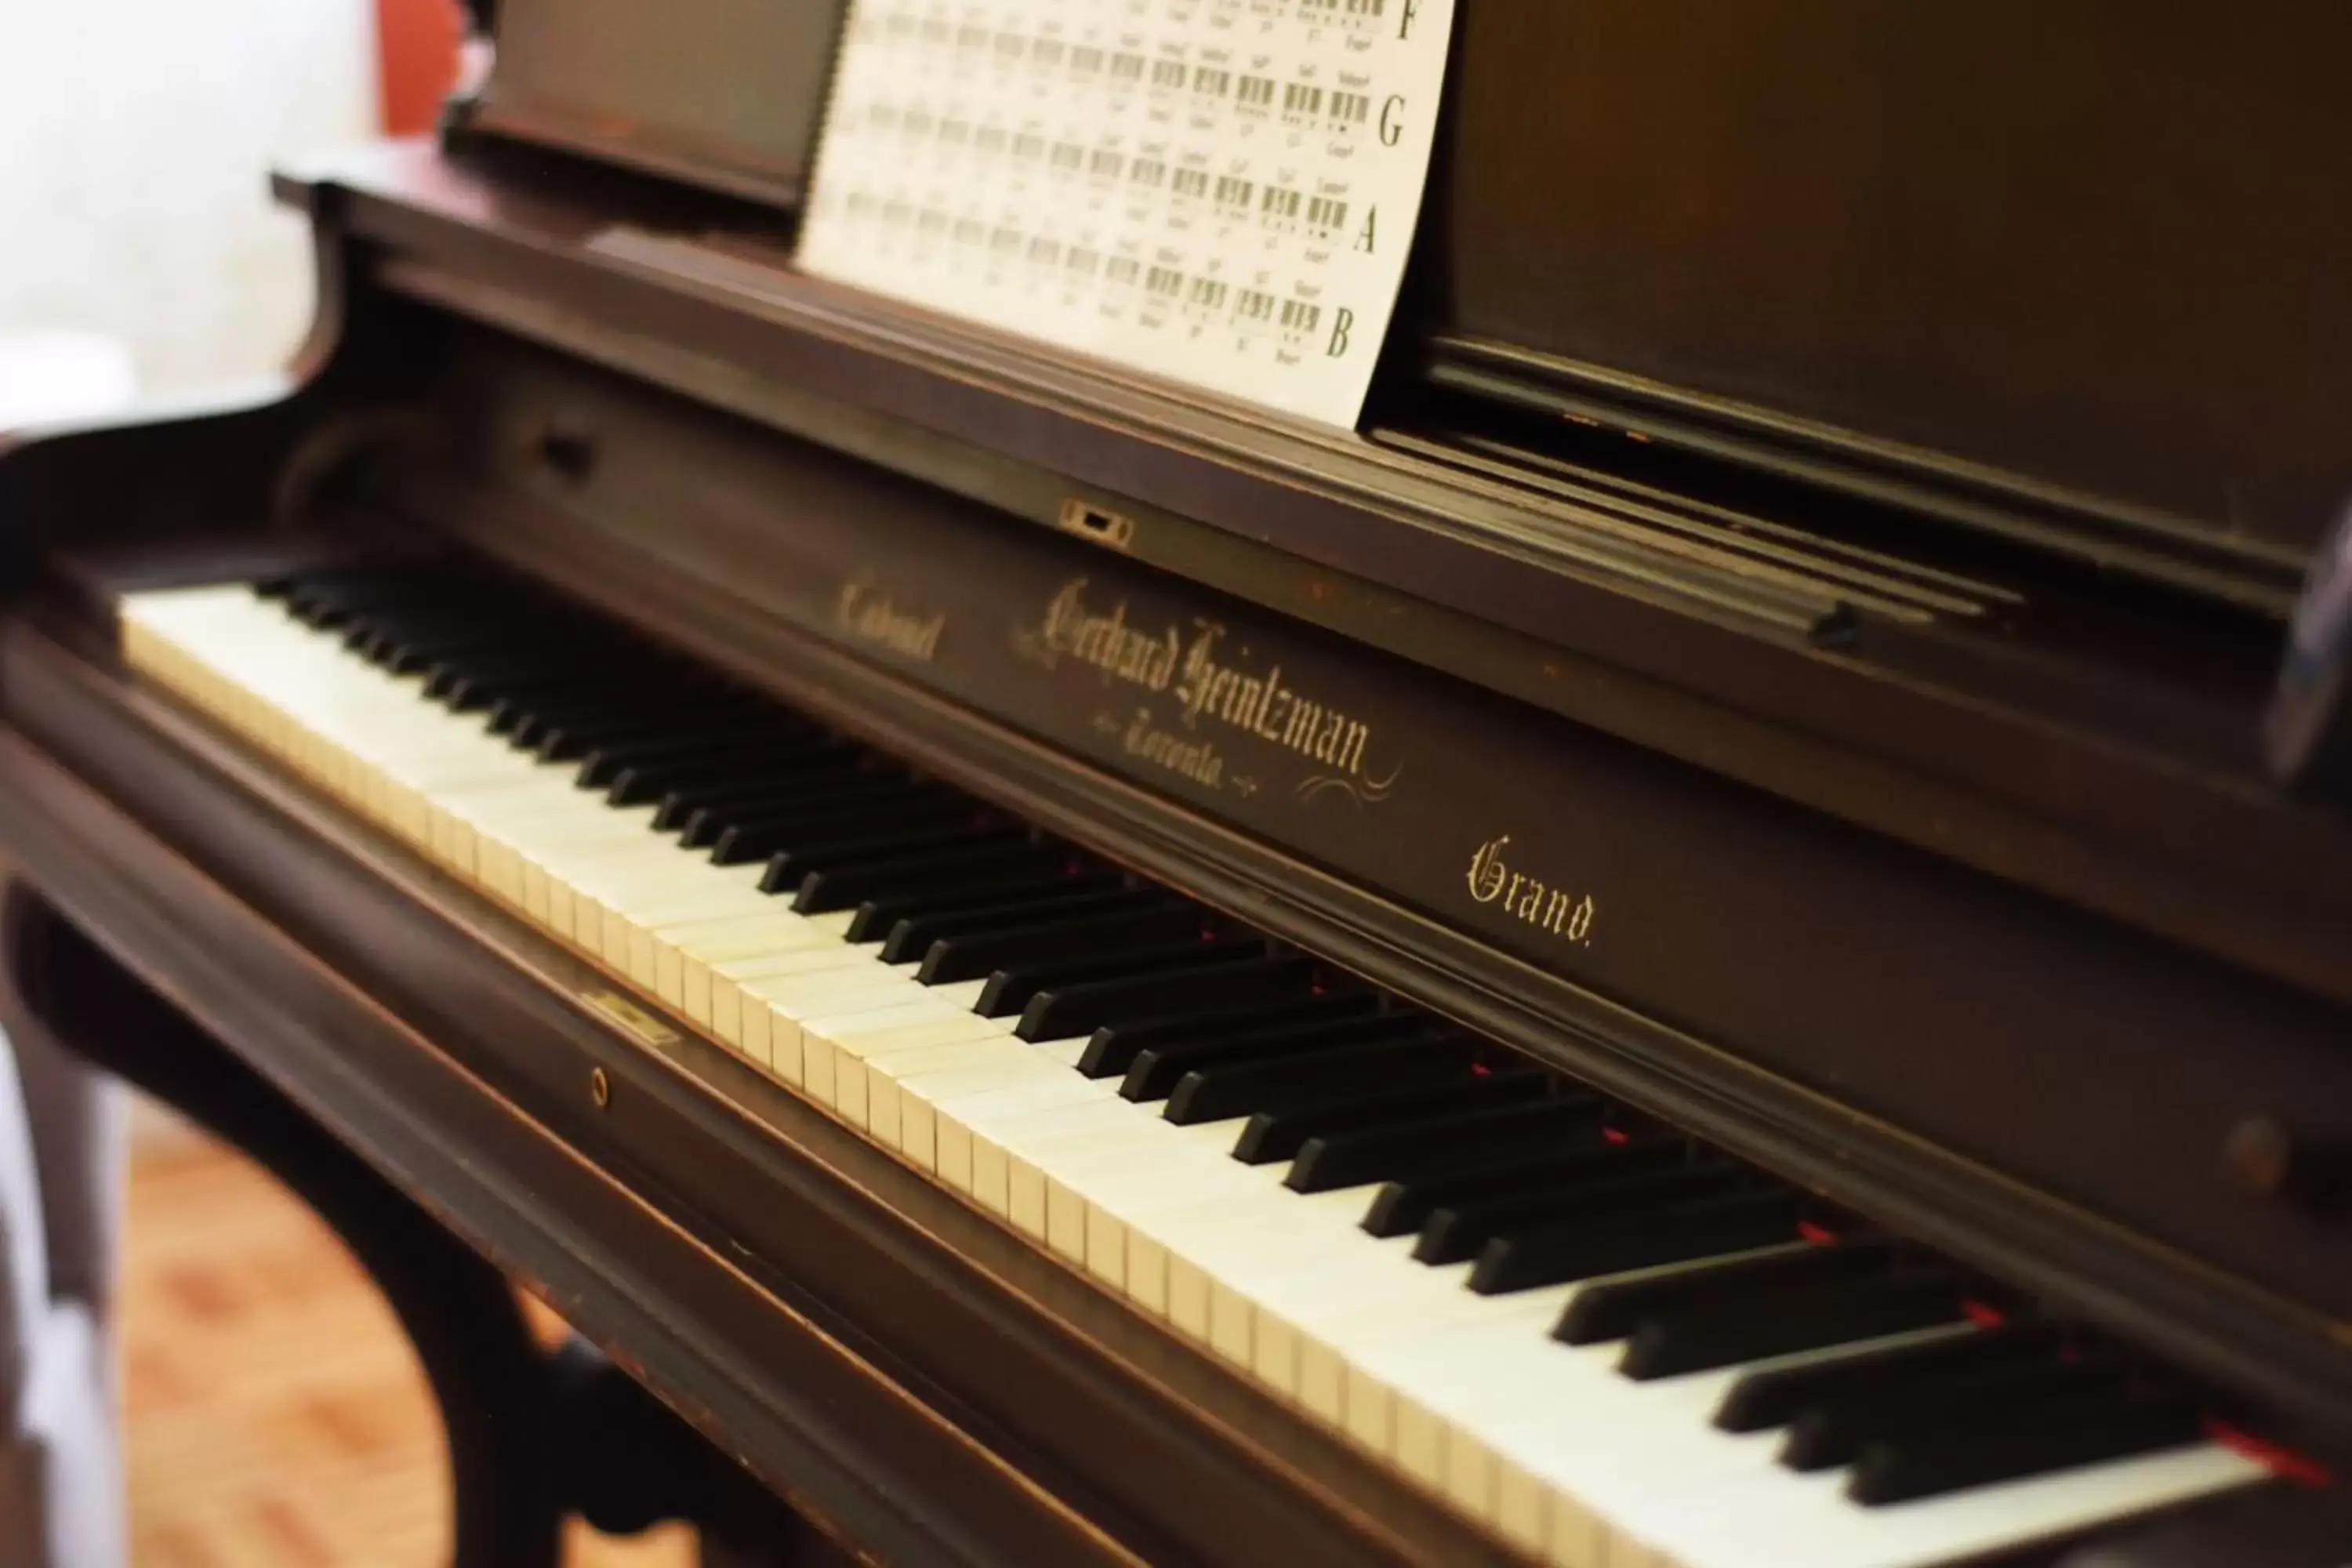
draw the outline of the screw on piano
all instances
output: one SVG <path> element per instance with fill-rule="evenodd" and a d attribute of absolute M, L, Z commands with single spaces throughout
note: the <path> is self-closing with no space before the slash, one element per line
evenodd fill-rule
<path fill-rule="evenodd" d="M 585 481 L 593 474 L 598 457 L 598 447 L 593 434 L 583 426 L 563 421 L 551 421 L 541 427 L 533 441 L 536 458 L 544 468 L 574 485 Z"/>
<path fill-rule="evenodd" d="M 2282 1199 L 2315 1211 L 2336 1211 L 2352 1193 L 2352 1147 L 2338 1140 L 2305 1136 L 2274 1118 L 2256 1115 L 2242 1118 L 2227 1135 L 2222 1149 L 2222 1166 L 2233 1184 L 2256 1195 Z"/>
<path fill-rule="evenodd" d="M 2334 533 L 2316 556 L 2291 627 L 2286 656 L 2265 725 L 2265 741 L 2271 766 L 2278 778 L 2303 792 L 2340 803 L 2352 797 L 2352 502 L 2347 502 Z"/>

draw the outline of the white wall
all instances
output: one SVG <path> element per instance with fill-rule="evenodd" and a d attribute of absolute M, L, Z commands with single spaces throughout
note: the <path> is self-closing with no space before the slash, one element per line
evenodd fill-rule
<path fill-rule="evenodd" d="M 130 343 L 145 392 L 171 395 L 278 369 L 299 338 L 310 306 L 310 261 L 301 222 L 270 205 L 265 174 L 274 160 L 368 137 L 376 117 L 373 0 L 0 0 L 0 333 L 46 328 L 95 329 Z"/>

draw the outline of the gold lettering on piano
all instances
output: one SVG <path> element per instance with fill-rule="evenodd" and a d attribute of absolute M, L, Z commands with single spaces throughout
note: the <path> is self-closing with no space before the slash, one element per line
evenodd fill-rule
<path fill-rule="evenodd" d="M 877 587 L 870 577 L 862 575 L 844 584 L 836 597 L 835 618 L 837 626 L 855 639 L 882 647 L 917 662 L 932 662 L 947 619 L 943 612 L 926 616 L 900 606 L 887 593 Z"/>
<path fill-rule="evenodd" d="M 1212 742 L 1188 740 L 1155 726 L 1150 710 L 1139 708 L 1122 734 L 1122 749 L 1127 755 L 1180 775 L 1212 790 L 1223 787 L 1224 762 Z"/>
<path fill-rule="evenodd" d="M 1360 805 L 1380 803 L 1392 791 L 1402 769 L 1373 770 L 1366 762 L 1375 736 L 1370 725 L 1286 683 L 1280 663 L 1255 667 L 1234 652 L 1229 627 L 1207 617 L 1195 617 L 1190 626 L 1133 625 L 1124 597 L 1106 608 L 1087 598 L 1088 578 L 1066 582 L 1050 601 L 1037 626 L 1015 632 L 1015 647 L 1049 669 L 1067 660 L 1097 669 L 1105 679 L 1171 699 L 1175 722 L 1188 732 L 1216 725 L 1272 744 L 1319 767 L 1296 787 L 1299 799 L 1310 801 L 1337 791 Z M 1124 751 L 1213 787 L 1223 770 L 1214 747 L 1158 729 L 1147 710 L 1139 710 L 1136 723 L 1123 727 Z"/>
<path fill-rule="evenodd" d="M 1549 884 L 1506 861 L 1506 851 L 1512 839 L 1506 834 L 1481 844 L 1471 857 L 1465 879 L 1472 899 L 1481 905 L 1496 905 L 1521 922 L 1578 945 L 1590 945 L 1598 909 L 1593 898 Z"/>

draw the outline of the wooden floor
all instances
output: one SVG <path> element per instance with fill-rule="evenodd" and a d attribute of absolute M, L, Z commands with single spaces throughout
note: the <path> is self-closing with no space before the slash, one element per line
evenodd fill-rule
<path fill-rule="evenodd" d="M 142 1568 L 436 1568 L 447 1561 L 447 1497 L 438 1431 L 426 1387 L 389 1312 L 330 1234 L 257 1169 L 211 1145 L 186 1137 L 142 1151 L 133 1162 L 122 1321 L 134 1562 Z M 566 1560 L 583 1568 L 682 1568 L 693 1560 L 689 1537 L 676 1528 L 627 1542 L 600 1538 L 575 1524 Z"/>

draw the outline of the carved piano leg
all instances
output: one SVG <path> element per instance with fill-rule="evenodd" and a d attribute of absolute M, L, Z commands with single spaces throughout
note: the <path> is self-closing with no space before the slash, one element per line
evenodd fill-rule
<path fill-rule="evenodd" d="M 452 1469 L 457 1568 L 556 1568 L 562 1519 L 575 1512 L 603 1532 L 628 1535 L 676 1518 L 697 1527 L 705 1568 L 826 1568 L 851 1561 L 825 1537 L 582 1339 L 541 1355 L 502 1276 L 229 1052 L 21 889 L 10 889 L 5 917 L 6 966 L 0 1011 L 13 1026 L 41 1027 L 68 1050 L 168 1104 L 267 1168 L 335 1231 L 387 1299 L 423 1365 L 441 1412 Z"/>
<path fill-rule="evenodd" d="M 77 931 L 16 889 L 6 912 L 8 1010 L 48 1030 L 67 1049 L 169 1105 L 268 1169 L 335 1231 L 385 1297 L 415 1349 L 441 1413 L 453 1480 L 454 1563 L 460 1568 L 556 1568 L 562 1511 L 547 1418 L 542 1363 L 505 1279 L 381 1175 L 312 1121 L 274 1088 L 151 992 Z"/>
<path fill-rule="evenodd" d="M 604 1533 L 630 1535 L 673 1518 L 690 1521 L 699 1532 L 702 1568 L 827 1568 L 851 1561 L 818 1531 L 586 1342 L 574 1337 L 548 1360 L 561 1489 L 573 1510 Z"/>

